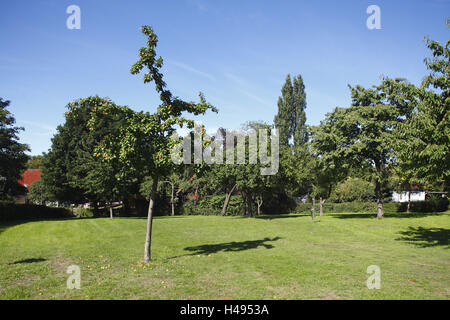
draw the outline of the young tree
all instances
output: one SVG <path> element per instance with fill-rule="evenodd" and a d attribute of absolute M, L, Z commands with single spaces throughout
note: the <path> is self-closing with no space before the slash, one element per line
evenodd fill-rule
<path fill-rule="evenodd" d="M 288 73 L 285 83 L 282 88 L 282 96 L 278 98 L 278 112 L 274 119 L 274 124 L 280 135 L 280 146 L 284 147 L 289 145 L 289 141 L 292 137 L 294 146 L 300 146 L 307 142 L 306 117 L 305 113 L 306 105 L 306 98 L 305 87 L 301 75 L 299 75 L 292 80 L 290 75 Z"/>
<path fill-rule="evenodd" d="M 200 103 L 186 102 L 176 97 L 166 88 L 166 84 L 160 71 L 164 60 L 160 57 L 156 58 L 157 37 L 153 30 L 150 26 L 142 26 L 142 32 L 147 38 L 147 46 L 140 49 L 139 54 L 139 59 L 131 68 L 131 74 L 139 74 L 144 68 L 148 69 L 143 78 L 144 83 L 155 82 L 156 91 L 160 94 L 161 104 L 154 114 L 139 112 L 135 112 L 128 108 L 115 106 L 108 109 L 103 105 L 94 111 L 90 122 L 94 125 L 104 112 L 113 113 L 126 113 L 126 123 L 121 128 L 120 135 L 113 137 L 107 137 L 96 149 L 96 155 L 101 157 L 106 162 L 113 163 L 121 168 L 118 177 L 130 171 L 151 176 L 153 181 L 149 202 L 144 253 L 144 262 L 148 263 L 151 258 L 151 240 L 154 203 L 159 180 L 168 174 L 173 167 L 172 152 L 179 143 L 179 139 L 170 139 L 175 130 L 174 125 L 182 126 L 186 124 L 190 128 L 194 128 L 194 121 L 183 117 L 183 112 L 196 115 L 203 114 L 209 109 L 218 111 L 207 103 L 200 92 Z"/>
<path fill-rule="evenodd" d="M 236 185 L 241 192 L 244 202 L 244 212 L 246 216 L 253 216 L 254 212 L 253 208 L 256 203 L 257 215 L 261 215 L 261 209 L 265 197 L 270 196 L 272 189 L 275 185 L 276 177 L 273 175 L 263 175 L 261 169 L 267 165 L 260 162 L 254 164 L 250 163 L 250 159 L 251 155 L 260 156 L 261 153 L 266 154 L 268 150 L 272 150 L 272 143 L 276 143 L 272 139 L 271 132 L 272 126 L 262 121 L 249 121 L 243 125 L 243 133 L 245 136 L 245 144 L 246 148 L 245 159 L 245 165 L 236 165 L 234 171 L 236 175 Z M 258 142 L 256 145 L 250 142 L 250 135 L 254 135 Z M 261 142 L 267 139 L 267 151 L 260 148 L 265 146 Z M 261 135 L 267 134 L 266 138 Z"/>
<path fill-rule="evenodd" d="M 0 183 L 0 196 L 3 197 L 7 194 L 13 194 L 20 189 L 17 182 L 21 174 L 26 167 L 26 164 L 29 158 L 24 152 L 29 151 L 28 145 L 19 143 L 18 133 L 24 128 L 14 126 L 15 122 L 15 119 L 7 109 L 11 101 L 0 99 L 0 177 L 2 181 Z"/>
<path fill-rule="evenodd" d="M 218 193 L 224 193 L 225 197 L 221 213 L 222 216 L 225 216 L 227 211 L 228 205 L 232 195 L 237 189 L 235 167 L 234 165 L 227 164 L 223 163 L 225 164 L 211 166 L 211 170 L 209 175 L 211 187 Z"/>
<path fill-rule="evenodd" d="M 237 190 L 237 184 L 236 177 L 237 173 L 235 164 L 226 164 L 226 154 L 227 146 L 226 142 L 227 136 L 230 136 L 234 134 L 233 132 L 224 128 L 219 128 L 217 134 L 210 139 L 216 144 L 216 148 L 215 152 L 220 154 L 217 155 L 222 157 L 222 164 L 211 165 L 209 173 L 206 175 L 210 186 L 214 191 L 216 193 L 224 193 L 225 197 L 221 212 L 222 217 L 226 215 L 229 202 L 233 193 Z M 237 147 L 234 143 L 232 147 Z"/>

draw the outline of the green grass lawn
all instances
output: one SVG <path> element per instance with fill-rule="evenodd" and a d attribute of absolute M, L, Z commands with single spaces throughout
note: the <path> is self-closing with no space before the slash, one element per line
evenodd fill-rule
<path fill-rule="evenodd" d="M 438 214 L 395 214 L 378 221 L 373 214 L 335 214 L 319 217 L 313 224 L 309 215 L 264 216 L 257 218 L 200 216 L 158 217 L 154 222 L 151 264 L 142 265 L 146 220 L 142 218 L 107 218 L 25 222 L 0 225 L 0 299 L 450 299 L 450 212 Z M 66 289 L 67 267 L 74 264 L 81 268 L 81 289 Z M 368 265 L 378 265 L 381 269 L 381 289 L 369 290 L 366 286 Z"/>

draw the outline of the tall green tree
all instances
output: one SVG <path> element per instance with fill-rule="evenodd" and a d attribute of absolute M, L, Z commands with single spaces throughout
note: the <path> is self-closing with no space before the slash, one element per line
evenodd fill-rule
<path fill-rule="evenodd" d="M 44 158 L 42 179 L 45 186 L 54 196 L 59 201 L 75 203 L 96 202 L 111 202 L 115 200 L 124 200 L 130 195 L 137 190 L 138 176 L 134 171 L 119 176 L 120 168 L 110 163 L 103 162 L 93 154 L 95 149 L 105 138 L 118 136 L 126 117 L 126 113 L 118 114 L 107 113 L 107 109 L 116 105 L 107 99 L 96 96 L 76 100 L 68 104 L 68 110 L 65 114 L 65 123 L 57 127 L 57 134 L 53 137 L 51 149 Z M 105 107 L 104 112 L 99 116 L 96 125 L 88 125 L 91 115 L 100 105 Z"/>
<path fill-rule="evenodd" d="M 194 127 L 194 121 L 184 117 L 183 114 L 191 114 L 195 115 L 204 114 L 208 109 L 217 110 L 207 103 L 201 93 L 199 94 L 200 102 L 198 103 L 184 101 L 174 96 L 166 87 L 161 70 L 163 63 L 162 57 L 156 58 L 157 37 L 153 30 L 150 26 L 142 26 L 142 32 L 147 38 L 146 46 L 141 48 L 139 52 L 139 59 L 131 68 L 131 74 L 137 74 L 146 69 L 143 79 L 144 83 L 154 82 L 156 89 L 160 96 L 161 103 L 154 114 L 146 112 L 135 112 L 127 107 L 114 106 L 107 109 L 104 105 L 94 110 L 90 122 L 94 127 L 104 112 L 116 114 L 126 114 L 126 122 L 121 128 L 120 135 L 107 137 L 96 149 L 95 154 L 105 161 L 121 168 L 118 176 L 124 175 L 131 171 L 138 172 L 144 176 L 151 176 L 153 182 L 150 197 L 147 220 L 146 236 L 144 250 L 144 263 L 150 262 L 151 256 L 151 241 L 153 217 L 153 209 L 159 180 L 169 174 L 174 165 L 172 158 L 173 150 L 177 148 L 180 140 L 171 138 L 175 130 L 175 125 Z"/>
<path fill-rule="evenodd" d="M 367 89 L 360 86 L 351 87 L 352 104 L 348 109 L 336 108 L 333 112 L 328 114 L 325 120 L 321 122 L 320 129 L 314 138 L 314 143 L 317 149 L 324 158 L 333 161 L 342 161 L 357 168 L 367 166 L 370 170 L 371 174 L 369 178 L 375 182 L 375 189 L 378 205 L 377 218 L 384 217 L 382 187 L 385 182 L 395 158 L 394 148 L 397 137 L 395 132 L 399 125 L 409 118 L 418 101 L 416 88 L 403 79 L 391 79 L 385 78 L 380 85 Z"/>
<path fill-rule="evenodd" d="M 296 76 L 292 81 L 289 73 L 282 88 L 282 94 L 278 99 L 278 112 L 274 119 L 274 124 L 280 135 L 280 147 L 289 146 L 290 141 L 292 138 L 294 146 L 301 146 L 308 140 L 306 126 L 306 116 L 305 112 L 306 106 L 306 96 L 305 87 L 301 75 Z"/>
<path fill-rule="evenodd" d="M 7 109 L 11 102 L 0 97 L 0 189 L 0 197 L 4 197 L 8 194 L 13 195 L 18 192 L 22 191 L 17 182 L 25 168 L 29 157 L 25 152 L 29 150 L 28 145 L 20 143 L 18 135 L 20 131 L 24 130 L 23 128 L 14 126 L 15 122 L 15 118 L 13 116 Z"/>
<path fill-rule="evenodd" d="M 432 58 L 425 58 L 425 64 L 430 73 L 424 79 L 418 94 L 420 102 L 408 121 L 401 125 L 398 131 L 399 137 L 397 152 L 401 165 L 402 171 L 408 179 L 421 184 L 447 191 L 450 187 L 450 64 L 450 39 L 443 45 L 436 41 L 426 39 L 426 45 L 431 50 Z"/>

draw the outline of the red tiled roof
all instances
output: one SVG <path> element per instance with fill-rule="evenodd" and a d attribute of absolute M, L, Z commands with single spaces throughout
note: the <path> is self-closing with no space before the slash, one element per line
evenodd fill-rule
<path fill-rule="evenodd" d="M 22 174 L 22 178 L 18 180 L 18 183 L 29 188 L 32 183 L 41 179 L 41 175 L 42 171 L 41 169 L 28 169 Z"/>

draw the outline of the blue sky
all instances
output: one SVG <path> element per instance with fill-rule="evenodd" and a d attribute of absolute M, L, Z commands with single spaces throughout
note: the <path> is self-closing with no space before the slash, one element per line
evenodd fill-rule
<path fill-rule="evenodd" d="M 64 123 L 65 104 L 75 99 L 92 95 L 112 98 L 115 103 L 129 106 L 136 110 L 154 111 L 160 102 L 153 86 L 144 85 L 140 76 L 129 74 L 130 67 L 137 59 L 139 48 L 145 44 L 145 39 L 140 32 L 140 25 L 152 25 L 159 38 L 158 53 L 164 60 L 165 81 L 174 94 L 184 99 L 197 101 L 198 92 L 202 91 L 209 102 L 219 109 L 219 114 L 210 113 L 197 119 L 213 130 L 219 127 L 235 129 L 248 120 L 261 120 L 271 123 L 277 111 L 277 99 L 287 74 L 301 74 L 305 83 L 307 98 L 307 124 L 317 125 L 335 106 L 346 107 L 351 102 L 347 84 L 369 86 L 379 83 L 380 76 L 403 77 L 418 85 L 427 72 L 423 60 L 429 53 L 422 40 L 427 35 L 443 44 L 449 38 L 450 30 L 445 27 L 445 19 L 450 17 L 450 0 L 406 1 L 364 1 L 360 0 L 332 1 L 216 1 L 187 0 L 171 1 L 35 0 L 31 1 L 1 1 L 0 6 L 1 17 L 0 22 L 0 97 L 11 100 L 10 110 L 16 118 L 18 125 L 25 127 L 25 131 L 20 134 L 21 142 L 31 145 L 31 154 L 39 154 L 48 150 L 57 125 Z M 68 30 L 66 8 L 73 3 L 81 8 L 81 30 Z M 366 8 L 373 3 L 381 8 L 381 30 L 368 30 Z"/>

